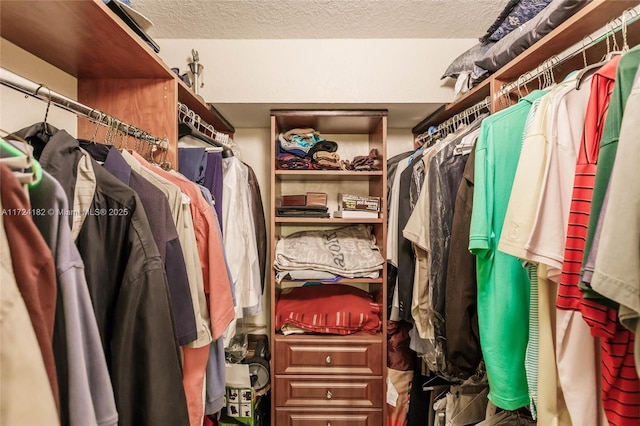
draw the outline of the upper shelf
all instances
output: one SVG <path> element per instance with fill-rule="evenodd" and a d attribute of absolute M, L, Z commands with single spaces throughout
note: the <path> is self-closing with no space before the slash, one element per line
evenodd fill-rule
<path fill-rule="evenodd" d="M 604 27 L 609 21 L 620 16 L 625 10 L 637 6 L 640 0 L 593 0 L 552 31 L 515 58 L 458 100 L 446 105 L 445 108 L 425 118 L 412 129 L 413 134 L 420 134 L 424 132 L 432 125 L 436 125 L 469 107 L 481 101 L 487 96 L 491 95 L 492 83 L 497 82 L 511 82 L 517 80 L 519 76 L 534 69 L 548 59 L 560 53 L 583 40 L 583 38 Z"/>
<path fill-rule="evenodd" d="M 146 43 L 142 40 L 100 0 L 32 0 L 28 1 L 0 1 L 0 36 L 69 74 L 80 79 L 162 79 L 178 81 L 178 99 L 196 111 L 206 121 L 223 132 L 234 132 L 233 127 L 219 114 L 210 110 L 208 106 L 192 93 Z"/>
<path fill-rule="evenodd" d="M 325 111 L 317 110 L 272 110 L 271 113 L 275 117 L 278 128 L 282 131 L 294 128 L 303 128 L 310 127 L 322 133 L 329 134 L 366 134 L 375 132 L 378 128 L 382 118 L 388 115 L 388 110 L 329 110 Z"/>

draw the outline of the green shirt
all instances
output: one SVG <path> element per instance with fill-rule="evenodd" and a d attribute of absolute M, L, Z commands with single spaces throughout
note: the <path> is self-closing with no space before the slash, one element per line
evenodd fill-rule
<path fill-rule="evenodd" d="M 469 250 L 477 256 L 478 318 L 482 351 L 486 366 L 490 388 L 489 399 L 497 406 L 506 410 L 513 410 L 530 404 L 525 369 L 525 355 L 528 339 L 529 303 L 530 286 L 526 271 L 518 259 L 497 250 L 520 154 L 525 125 L 532 103 L 547 92 L 537 90 L 522 99 L 516 104 L 483 120 L 475 152 L 474 195 L 470 234 Z"/>
<path fill-rule="evenodd" d="M 621 57 L 617 68 L 615 83 L 611 97 L 601 139 L 597 163 L 597 168 L 589 221 L 587 237 L 581 271 L 582 275 L 590 253 L 605 194 L 615 159 L 620 132 L 625 106 L 633 85 L 635 76 L 640 64 L 640 46 L 636 46 Z M 617 304 L 602 296 L 585 283 L 579 282 L 585 298 L 594 299 L 604 304 L 616 308 Z"/>

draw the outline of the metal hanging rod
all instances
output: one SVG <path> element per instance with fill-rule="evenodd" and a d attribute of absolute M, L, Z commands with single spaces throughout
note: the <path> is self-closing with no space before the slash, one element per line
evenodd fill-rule
<path fill-rule="evenodd" d="M 489 110 L 491 105 L 491 99 L 487 96 L 481 101 L 456 114 L 438 125 L 435 129 L 433 127 L 416 137 L 416 142 L 422 142 L 430 138 L 446 135 L 453 128 L 463 122 L 469 122 L 469 118 L 472 116 L 476 117 L 480 112 L 486 109 Z"/>
<path fill-rule="evenodd" d="M 82 117 L 103 125 L 150 144 L 166 150 L 168 149 L 169 143 L 167 138 L 158 138 L 141 129 L 130 125 L 114 117 L 80 103 L 50 89 L 45 84 L 39 84 L 3 68 L 0 68 L 0 84 L 11 88 L 32 97 L 36 98 Z"/>
<path fill-rule="evenodd" d="M 213 125 L 207 123 L 197 114 L 187 106 L 185 104 L 178 102 L 178 118 L 180 122 L 193 125 L 198 131 L 231 149 L 234 145 L 232 138 L 226 134 L 216 130 Z"/>
<path fill-rule="evenodd" d="M 508 94 L 534 80 L 548 75 L 552 69 L 570 60 L 603 41 L 608 40 L 609 37 L 622 30 L 623 40 L 623 44 L 626 45 L 626 39 L 627 27 L 640 19 L 640 6 L 625 10 L 620 17 L 614 19 L 598 30 L 590 35 L 584 37 L 582 41 L 564 50 L 563 52 L 548 59 L 534 69 L 521 75 L 516 81 L 502 85 L 501 89 L 493 96 L 497 99 L 508 95 Z M 589 43 L 585 44 L 585 39 L 590 39 Z"/>

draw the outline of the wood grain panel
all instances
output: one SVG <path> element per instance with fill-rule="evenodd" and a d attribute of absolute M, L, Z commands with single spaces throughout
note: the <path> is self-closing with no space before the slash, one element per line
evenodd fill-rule
<path fill-rule="evenodd" d="M 347 376 L 342 377 L 322 376 L 276 376 L 275 388 L 276 406 L 281 407 L 329 407 L 362 408 L 381 408 L 383 399 L 382 394 L 383 381 L 381 377 L 361 377 L 355 378 Z"/>
<path fill-rule="evenodd" d="M 177 78 L 178 88 L 178 100 L 184 104 L 201 117 L 202 120 L 211 125 L 218 131 L 231 135 L 235 132 L 235 129 L 231 123 L 211 105 L 205 104 L 201 98 L 197 97 L 187 85 L 181 80 Z"/>
<path fill-rule="evenodd" d="M 294 338 L 286 339 L 277 339 L 275 345 L 276 354 L 275 361 L 275 374 L 323 374 L 382 375 L 382 363 L 381 340 L 365 341 L 357 341 L 349 336 L 342 336 L 342 339 L 335 339 L 330 341 L 326 339 L 299 339 Z"/>
<path fill-rule="evenodd" d="M 274 425 L 281 426 L 382 426 L 384 423 L 384 417 L 381 410 L 346 410 L 342 411 L 330 410 L 325 411 L 319 410 L 298 410 L 276 409 L 275 421 Z"/>
<path fill-rule="evenodd" d="M 78 81 L 78 93 L 79 101 L 149 133 L 158 138 L 169 138 L 170 148 L 167 159 L 177 169 L 177 106 L 177 92 L 175 80 L 153 79 L 84 79 Z M 80 138 L 90 139 L 94 135 L 96 126 L 86 120 L 78 120 L 78 134 Z M 104 140 L 105 128 L 100 128 L 96 141 L 100 142 Z"/>
<path fill-rule="evenodd" d="M 387 110 L 272 110 L 271 113 L 276 117 L 279 128 L 283 131 L 298 127 L 311 127 L 321 133 L 332 134 L 368 134 L 374 131 L 380 122 L 380 118 L 388 114 Z"/>
<path fill-rule="evenodd" d="M 172 78 L 172 72 L 143 41 L 103 4 L 102 0 L 31 0 L 29 1 L 0 1 L 0 36 L 72 75 L 81 78 L 98 78 L 108 76 L 115 78 Z"/>

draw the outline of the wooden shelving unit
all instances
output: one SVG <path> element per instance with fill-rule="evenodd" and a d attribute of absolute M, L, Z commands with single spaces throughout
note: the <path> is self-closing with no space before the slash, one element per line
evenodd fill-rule
<path fill-rule="evenodd" d="M 377 295 L 382 302 L 380 332 L 374 335 L 363 333 L 345 336 L 306 334 L 284 335 L 275 329 L 276 307 L 281 288 L 302 285 L 299 281 L 284 280 L 281 284 L 276 283 L 274 265 L 276 244 L 279 237 L 289 233 L 291 229 L 327 229 L 356 224 L 367 224 L 371 226 L 382 255 L 386 260 L 386 149 L 387 111 L 341 111 L 273 110 L 271 116 L 271 254 L 271 345 L 272 420 L 277 424 L 297 425 L 309 422 L 316 424 L 356 424 L 381 426 L 385 420 L 386 405 L 384 397 L 386 393 L 386 267 L 378 278 L 355 278 L 332 282 L 326 285 L 355 285 Z M 278 134 L 293 128 L 314 127 L 322 136 L 329 135 L 339 145 L 337 153 L 344 159 L 350 157 L 343 152 L 365 156 L 375 147 L 378 151 L 381 167 L 378 171 L 313 170 L 278 170 L 276 164 Z M 368 219 L 308 218 L 277 217 L 274 212 L 282 194 L 303 193 L 305 188 L 316 191 L 320 188 L 327 192 L 330 205 L 342 188 L 359 188 L 369 195 L 381 197 L 381 217 Z"/>
<path fill-rule="evenodd" d="M 145 42 L 141 39 L 100 0 L 33 0 L 27 1 L 0 1 L 0 36 L 78 79 L 78 101 L 142 129 L 157 137 L 167 137 L 171 143 L 167 159 L 177 167 L 177 101 L 183 102 L 219 131 L 230 134 L 236 131 L 223 116 L 200 100 L 170 69 Z M 83 118 L 78 120 L 78 138 L 91 138 L 96 126 Z"/>

